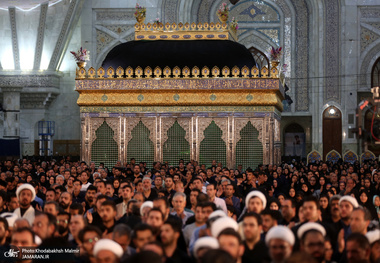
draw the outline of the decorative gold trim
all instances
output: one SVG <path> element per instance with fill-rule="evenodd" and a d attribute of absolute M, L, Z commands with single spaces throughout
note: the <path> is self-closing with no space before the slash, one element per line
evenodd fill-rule
<path fill-rule="evenodd" d="M 120 67 L 117 68 L 116 73 L 116 78 L 124 78 L 128 79 L 137 78 L 173 78 L 177 79 L 182 77 L 187 78 L 199 78 L 200 74 L 204 78 L 215 78 L 220 76 L 220 69 L 215 65 L 210 72 L 207 66 L 203 67 L 201 72 L 197 65 L 190 70 L 186 65 L 182 70 L 177 66 L 172 69 L 167 66 L 163 70 L 157 66 L 152 73 L 151 67 L 147 67 L 143 70 L 139 65 L 135 70 L 130 66 L 125 69 L 125 78 L 124 75 L 124 69 Z M 260 70 L 255 66 L 250 70 L 246 65 L 241 69 L 235 65 L 231 70 L 226 65 L 221 71 L 223 78 L 270 78 L 279 79 L 279 70 L 275 67 L 271 67 L 269 72 L 268 67 L 264 67 Z M 106 72 L 101 66 L 97 71 L 91 66 L 88 70 L 81 68 L 76 70 L 76 79 L 115 79 L 115 72 L 113 68 L 109 67 Z M 251 73 L 252 77 L 249 77 Z"/>
<path fill-rule="evenodd" d="M 181 23 L 177 24 L 173 23 L 174 24 L 166 23 L 165 25 L 161 24 L 158 27 L 156 23 L 152 24 L 136 23 L 135 26 L 135 40 L 229 40 L 229 34 L 228 25 L 225 23 L 209 23 L 197 23 L 199 24 L 191 23 L 193 24 L 185 23 L 184 25 Z"/>
<path fill-rule="evenodd" d="M 239 106 L 243 105 L 248 106 L 274 106 L 282 111 L 282 103 L 276 91 L 272 90 L 259 91 L 235 90 L 149 90 L 119 91 L 115 90 L 111 91 L 103 90 L 87 90 L 85 91 L 79 91 L 79 97 L 77 102 L 79 106 L 165 106 L 201 106 L 220 105 Z"/>
<path fill-rule="evenodd" d="M 281 114 L 275 107 L 271 106 L 126 106 L 122 107 L 112 106 L 83 106 L 79 108 L 81 113 L 99 113 L 103 112 L 122 113 L 142 113 L 146 112 L 163 113 L 178 113 L 217 112 L 242 112 L 249 113 L 258 112 L 269 113 L 274 112 L 277 114 Z"/>
<path fill-rule="evenodd" d="M 76 80 L 76 90 L 80 92 L 92 91 L 93 90 L 102 91 L 106 90 L 111 91 L 116 90 L 120 91 L 147 90 L 210 90 L 208 91 L 217 90 L 244 90 L 248 92 L 255 91 L 261 91 L 274 90 L 280 93 L 283 93 L 283 88 L 280 83 L 279 79 L 265 78 L 267 79 L 255 78 L 246 79 L 244 78 L 210 78 L 206 79 L 202 78 L 194 79 L 196 78 L 166 79 L 155 78 L 147 79 L 138 79 L 135 78 L 131 79 L 82 79 Z"/>

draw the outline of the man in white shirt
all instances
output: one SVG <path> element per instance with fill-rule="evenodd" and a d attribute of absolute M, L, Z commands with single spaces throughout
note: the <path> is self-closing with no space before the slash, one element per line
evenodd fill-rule
<path fill-rule="evenodd" d="M 227 207 L 225 202 L 223 199 L 216 197 L 216 191 L 217 191 L 214 184 L 208 184 L 206 188 L 206 192 L 209 198 L 209 201 L 215 203 L 216 206 L 221 209 L 227 214 Z"/>

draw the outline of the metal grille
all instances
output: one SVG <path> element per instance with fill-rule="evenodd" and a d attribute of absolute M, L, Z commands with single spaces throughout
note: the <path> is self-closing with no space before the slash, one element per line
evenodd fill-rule
<path fill-rule="evenodd" d="M 98 167 L 100 162 L 104 163 L 106 167 L 110 168 L 114 166 L 118 159 L 118 148 L 117 144 L 113 138 L 115 132 L 108 125 L 105 121 L 96 131 L 96 138 L 92 145 L 91 154 L 91 161 L 94 161 Z"/>
<path fill-rule="evenodd" d="M 253 127 L 250 121 L 240 132 L 241 139 L 237 142 L 236 149 L 236 165 L 242 165 L 244 170 L 248 168 L 256 169 L 258 165 L 263 162 L 263 148 L 262 144 L 258 139 L 259 133 L 257 129 Z"/>
<path fill-rule="evenodd" d="M 142 162 L 147 162 L 147 168 L 151 168 L 153 164 L 154 160 L 154 145 L 150 138 L 150 132 L 148 128 L 140 121 L 134 128 L 131 133 L 132 137 L 128 144 L 127 149 L 127 153 L 128 159 L 135 158 L 137 163 Z"/>
<path fill-rule="evenodd" d="M 253 47 L 252 46 L 249 50 L 254 58 L 256 62 L 259 69 L 263 68 L 264 66 L 269 67 L 269 60 L 265 54 L 257 49 Z"/>
<path fill-rule="evenodd" d="M 167 132 L 168 140 L 164 143 L 163 150 L 163 158 L 164 162 L 168 162 L 171 165 L 176 166 L 181 158 L 186 162 L 190 161 L 190 147 L 189 143 L 185 140 L 186 131 L 179 125 L 177 120 L 170 128 Z"/>
<path fill-rule="evenodd" d="M 210 167 L 212 163 L 212 160 L 216 160 L 219 164 L 220 161 L 226 167 L 226 145 L 222 138 L 222 130 L 216 125 L 213 120 L 210 125 L 205 129 L 204 134 L 205 137 L 200 144 L 200 150 L 199 163 L 207 165 L 205 167 Z"/>

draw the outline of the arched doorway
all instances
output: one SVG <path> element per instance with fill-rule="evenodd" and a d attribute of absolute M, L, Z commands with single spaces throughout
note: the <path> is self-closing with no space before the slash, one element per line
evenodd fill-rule
<path fill-rule="evenodd" d="M 332 150 L 335 150 L 341 154 L 342 152 L 342 124 L 341 113 L 339 109 L 333 106 L 326 109 L 323 113 L 323 156 L 327 156 L 325 155 Z"/>
<path fill-rule="evenodd" d="M 303 127 L 297 123 L 293 123 L 289 125 L 284 129 L 284 136 L 283 140 L 284 144 L 284 153 L 283 160 L 286 161 L 290 161 L 293 159 L 299 161 L 303 158 L 306 158 L 306 139 L 305 132 Z"/>

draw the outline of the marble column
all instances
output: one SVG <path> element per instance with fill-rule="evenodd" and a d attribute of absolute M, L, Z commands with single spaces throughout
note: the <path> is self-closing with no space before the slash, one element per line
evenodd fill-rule
<path fill-rule="evenodd" d="M 3 95 L 3 99 L 4 121 L 4 138 L 20 138 L 20 93 L 23 87 L 1 87 Z"/>

